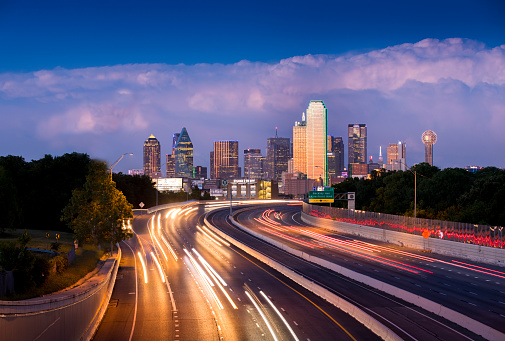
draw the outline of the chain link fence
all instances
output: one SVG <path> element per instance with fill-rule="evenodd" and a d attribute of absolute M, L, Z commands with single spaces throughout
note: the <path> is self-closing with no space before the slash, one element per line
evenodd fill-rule
<path fill-rule="evenodd" d="M 313 205 L 304 203 L 303 208 L 304 213 L 321 218 L 331 219 L 337 221 L 361 225 L 407 233 L 418 235 L 429 234 L 429 238 L 437 238 L 459 242 L 498 248 L 505 248 L 504 228 L 500 226 L 492 226 L 437 220 L 418 218 L 363 211 Z"/>

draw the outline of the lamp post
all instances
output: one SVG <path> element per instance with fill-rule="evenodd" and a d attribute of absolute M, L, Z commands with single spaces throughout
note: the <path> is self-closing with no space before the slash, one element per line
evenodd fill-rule
<path fill-rule="evenodd" d="M 125 155 L 129 155 L 131 156 L 134 154 L 132 153 L 124 153 L 118 158 L 119 159 L 112 164 L 111 163 L 110 172 L 110 177 L 112 183 L 112 173 L 113 169 L 122 159 Z M 111 231 L 111 258 L 113 255 L 113 245 L 114 229 L 114 225 L 112 222 Z"/>
<path fill-rule="evenodd" d="M 122 154 L 113 164 L 111 164 L 110 168 L 111 180 L 112 182 L 112 173 L 113 169 L 122 159 L 125 155 L 133 156 L 133 153 L 126 153 Z"/>

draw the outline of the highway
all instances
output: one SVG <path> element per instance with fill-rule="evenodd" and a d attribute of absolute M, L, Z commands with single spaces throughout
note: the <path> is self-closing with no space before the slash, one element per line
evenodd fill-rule
<path fill-rule="evenodd" d="M 300 218 L 301 206 L 292 206 L 282 205 L 270 209 L 260 208 L 252 209 L 239 214 L 236 218 L 241 224 L 297 249 L 317 256 L 350 269 L 425 297 L 475 319 L 505 333 L 504 319 L 505 315 L 505 273 L 502 268 L 479 264 L 464 260 L 419 252 L 378 242 L 338 234 L 332 231 L 306 225 Z M 214 219 L 219 226 L 226 226 L 224 211 L 219 218 L 217 214 Z M 233 230 L 230 226 L 226 231 Z"/>
<path fill-rule="evenodd" d="M 203 216 L 213 208 L 202 205 L 190 206 L 186 208 L 166 210 L 134 220 L 133 227 L 135 238 L 121 244 L 123 254 L 114 291 L 107 312 L 94 340 L 311 340 L 377 340 L 378 338 L 364 326 L 326 301 L 314 295 L 297 284 L 231 245 L 227 245 L 203 225 Z"/>

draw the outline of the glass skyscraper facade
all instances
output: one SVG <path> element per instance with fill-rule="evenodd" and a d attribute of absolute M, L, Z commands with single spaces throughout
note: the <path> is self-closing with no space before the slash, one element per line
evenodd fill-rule
<path fill-rule="evenodd" d="M 214 175 L 210 177 L 217 179 L 221 179 L 236 178 L 240 177 L 239 171 L 238 160 L 238 141 L 214 141 L 213 163 L 213 167 Z"/>
<path fill-rule="evenodd" d="M 290 138 L 284 138 L 275 137 L 267 139 L 267 175 L 268 179 L 275 180 L 279 182 L 282 178 L 282 172 L 287 172 L 288 168 L 288 160 L 290 159 L 291 149 Z"/>
<path fill-rule="evenodd" d="M 159 141 L 151 134 L 148 139 L 144 142 L 143 149 L 143 164 L 144 174 L 152 178 L 159 178 L 161 175 L 161 149 Z"/>
<path fill-rule="evenodd" d="M 305 113 L 302 113 L 302 122 L 295 122 L 295 125 L 293 127 L 293 172 L 297 172 L 305 174 L 307 173 L 307 151 L 306 140 L 307 136 L 306 127 Z"/>
<path fill-rule="evenodd" d="M 367 129 L 366 124 L 348 124 L 348 160 L 349 170 L 351 164 L 367 164 Z"/>
<path fill-rule="evenodd" d="M 244 177 L 248 179 L 263 179 L 263 164 L 264 158 L 261 153 L 261 149 L 255 149 L 249 148 L 244 150 Z"/>
<path fill-rule="evenodd" d="M 323 101 L 319 100 L 312 100 L 310 103 L 306 112 L 306 144 L 307 166 L 307 175 L 309 179 L 316 179 L 321 177 L 323 181 L 323 185 L 327 186 L 329 182 L 328 179 L 327 149 L 327 109 Z"/>
<path fill-rule="evenodd" d="M 179 135 L 174 149 L 175 165 L 175 173 L 176 177 L 182 177 L 193 178 L 193 145 L 190 138 L 188 133 L 185 127 L 184 127 Z"/>

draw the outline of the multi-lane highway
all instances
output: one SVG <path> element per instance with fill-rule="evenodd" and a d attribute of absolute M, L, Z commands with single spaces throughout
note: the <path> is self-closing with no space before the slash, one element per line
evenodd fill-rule
<path fill-rule="evenodd" d="M 505 271 L 501 268 L 478 264 L 464 260 L 418 252 L 373 241 L 341 235 L 334 232 L 307 225 L 300 220 L 300 207 L 283 205 L 270 209 L 265 208 L 248 210 L 236 216 L 237 221 L 251 229 L 303 251 L 353 270 L 432 300 L 505 333 L 504 321 L 505 315 Z M 225 226 L 224 216 L 217 225 Z"/>
<path fill-rule="evenodd" d="M 220 239 L 204 226 L 202 217 L 214 207 L 196 205 L 181 209 L 164 210 L 150 216 L 135 219 L 133 226 L 135 238 L 121 245 L 124 255 L 109 308 L 94 340 L 167 340 L 364 340 L 379 339 L 365 327 L 343 312 L 242 251 Z"/>

